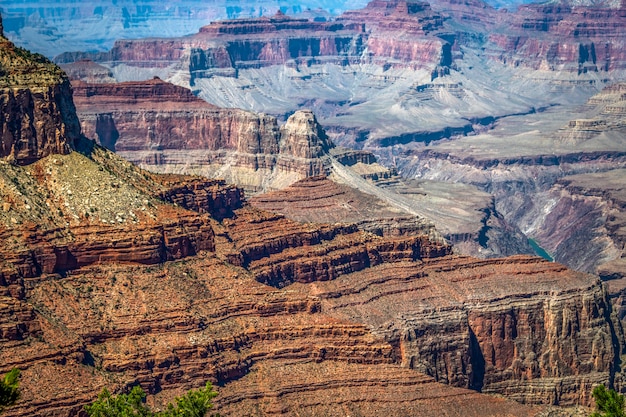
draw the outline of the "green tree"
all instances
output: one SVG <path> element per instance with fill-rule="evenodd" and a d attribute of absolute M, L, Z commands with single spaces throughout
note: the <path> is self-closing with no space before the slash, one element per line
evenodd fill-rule
<path fill-rule="evenodd" d="M 14 404 L 18 400 L 20 395 L 19 388 L 19 380 L 20 372 L 18 368 L 14 368 L 5 375 L 0 381 L 0 412 L 4 411 L 4 408 Z"/>
<path fill-rule="evenodd" d="M 188 391 L 185 395 L 175 398 L 175 404 L 168 404 L 166 411 L 154 413 L 144 404 L 146 395 L 142 389 L 138 386 L 134 387 L 129 394 L 112 395 L 105 387 L 98 396 L 98 398 L 93 404 L 85 406 L 86 411 L 90 417 L 205 417 L 208 411 L 213 407 L 212 399 L 219 394 L 214 391 L 211 383 L 207 382 L 206 386 L 201 389 Z"/>
<path fill-rule="evenodd" d="M 90 417 L 129 417 L 133 416 L 142 417 L 150 417 L 154 415 L 143 403 L 146 395 L 139 385 L 132 388 L 129 394 L 112 395 L 105 387 L 98 396 L 98 399 L 92 404 L 84 407 Z"/>
<path fill-rule="evenodd" d="M 596 402 L 596 410 L 590 417 L 625 417 L 624 408 L 625 401 L 624 396 L 612 389 L 608 389 L 603 385 L 599 385 L 593 389 L 592 394 Z"/>
<path fill-rule="evenodd" d="M 167 410 L 161 415 L 164 417 L 205 417 L 206 413 L 213 407 L 212 399 L 219 394 L 215 391 L 214 391 L 211 383 L 207 382 L 204 388 L 196 390 L 191 390 L 181 397 L 175 399 L 176 405 L 168 404 Z"/>

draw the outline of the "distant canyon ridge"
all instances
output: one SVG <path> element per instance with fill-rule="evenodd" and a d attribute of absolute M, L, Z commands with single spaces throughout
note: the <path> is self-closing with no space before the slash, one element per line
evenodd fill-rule
<path fill-rule="evenodd" d="M 317 168 L 294 168 L 297 164 L 260 163 L 256 155 L 275 152 L 262 144 L 278 131 L 278 125 L 297 109 L 310 108 L 334 145 L 369 154 L 391 171 L 374 175 L 378 185 L 404 194 L 402 204 L 415 214 L 423 206 L 405 195 L 429 195 L 421 214 L 435 222 L 453 242 L 472 241 L 470 253 L 484 256 L 532 252 L 526 238 L 532 238 L 556 259 L 574 268 L 613 277 L 624 276 L 620 266 L 623 253 L 619 219 L 622 208 L 612 197 L 566 196 L 569 175 L 602 174 L 619 179 L 625 165 L 621 81 L 625 73 L 626 8 L 623 3 L 538 5 L 523 5 L 516 11 L 497 10 L 482 2 L 373 1 L 362 9 L 345 12 L 335 18 L 294 18 L 279 12 L 272 16 L 214 22 L 192 36 L 118 41 L 110 51 L 95 53 L 64 53 L 55 58 L 73 78 L 87 84 L 75 84 L 83 126 L 99 141 L 145 167 L 164 172 L 193 172 L 225 177 L 255 193 L 282 188 L 303 177 L 331 172 L 317 163 Z M 213 127 L 201 130 L 214 139 L 222 135 L 230 141 L 226 148 L 250 155 L 233 157 L 223 150 L 220 163 L 200 161 L 197 148 L 218 150 L 218 142 L 198 142 L 202 116 L 190 108 L 175 113 L 157 105 L 141 111 L 140 96 L 136 106 L 107 107 L 98 97 L 111 94 L 104 85 L 116 82 L 139 82 L 155 77 L 190 89 L 195 95 L 221 108 L 238 108 L 273 115 L 277 123 L 263 116 L 245 131 L 259 133 L 259 144 L 244 150 L 233 143 L 248 134 L 220 127 L 216 137 Z M 437 209 L 428 209 L 434 200 L 462 215 L 437 221 Z M 405 180 L 422 182 L 421 190 L 392 183 L 386 179 L 398 174 Z M 247 172 L 228 169 L 247 158 Z M 450 226 L 454 223 L 475 224 L 469 228 Z M 619 189 L 600 195 L 618 195 Z M 468 187 L 460 193 L 459 183 Z"/>

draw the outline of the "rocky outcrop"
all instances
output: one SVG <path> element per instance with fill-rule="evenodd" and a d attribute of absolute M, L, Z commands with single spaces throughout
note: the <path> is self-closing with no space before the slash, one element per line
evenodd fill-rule
<path fill-rule="evenodd" d="M 330 140 L 323 129 L 317 121 L 314 114 L 309 110 L 295 112 L 280 129 L 281 137 L 280 152 L 299 158 L 311 159 L 318 158 L 325 156 L 334 145 Z"/>
<path fill-rule="evenodd" d="M 296 111 L 279 130 L 276 118 L 235 109 L 217 108 L 195 97 L 189 90 L 157 79 L 148 81 L 111 84 L 96 84 L 74 83 L 75 99 L 84 134 L 133 162 L 160 172 L 191 173 L 189 166 L 199 167 L 195 172 L 214 177 L 221 177 L 253 191 L 314 175 L 327 174 L 330 169 L 329 152 L 334 146 L 311 111 Z"/>
<path fill-rule="evenodd" d="M 358 231 L 354 225 L 305 225 L 250 208 L 235 209 L 241 202 L 241 193 L 221 182 L 148 174 L 83 137 L 72 143 L 76 150 L 66 155 L 48 155 L 24 167 L 1 160 L 0 193 L 3 202 L 0 214 L 0 374 L 19 366 L 22 396 L 18 404 L 7 411 L 8 416 L 75 416 L 84 413 L 83 406 L 93 400 L 104 385 L 117 393 L 139 383 L 150 395 L 151 404 L 158 408 L 186 388 L 202 386 L 208 379 L 222 386 L 224 409 L 256 408 L 258 414 L 291 415 L 307 399 L 312 386 L 324 391 L 330 374 L 336 378 L 328 388 L 328 398 L 344 385 L 357 387 L 328 402 L 305 405 L 312 415 L 348 405 L 362 415 L 380 415 L 362 397 L 373 385 L 387 401 L 384 409 L 398 416 L 415 408 L 416 392 L 430 396 L 444 386 L 396 364 L 396 348 L 358 322 L 339 319 L 322 313 L 320 298 L 301 292 L 277 289 L 257 281 L 266 281 L 278 285 L 346 276 L 379 265 L 418 262 L 447 255 L 451 246 L 423 235 L 385 239 Z M 456 399 L 440 409 L 461 416 L 504 411 L 516 416 L 535 414 L 533 409 L 459 389 L 452 391 Z M 277 365 L 286 383 L 278 391 L 290 391 L 282 406 L 270 389 L 256 388 L 251 399 L 247 383 Z M 231 215 L 222 222 L 176 205 L 189 207 L 199 211 Z M 308 134 L 300 129 L 289 137 L 292 144 Z M 419 383 L 423 386 L 406 392 L 406 383 Z M 301 372 L 308 372 L 307 386 L 302 386 Z M 473 404 L 464 406 L 460 399 L 468 395 Z"/>
<path fill-rule="evenodd" d="M 451 248 L 443 239 L 422 234 L 410 236 L 390 237 L 381 237 L 361 232 L 353 225 L 341 224 L 320 226 L 312 224 L 307 226 L 287 220 L 281 216 L 259 213 L 252 210 L 247 216 L 226 221 L 225 225 L 229 228 L 228 235 L 235 245 L 237 258 L 231 257 L 233 263 L 238 263 L 248 268 L 260 282 L 279 287 L 296 282 L 308 282 L 332 280 L 339 276 L 370 268 L 381 263 L 394 262 L 405 260 L 415 261 L 428 258 L 444 256 L 451 253 Z"/>
<path fill-rule="evenodd" d="M 207 216 L 168 206 L 128 184 L 122 184 L 95 162 L 74 151 L 68 156 L 51 156 L 24 168 L 16 167 L 4 170 L 0 190 L 5 202 L 1 216 L 0 234 L 6 243 L 0 248 L 5 266 L 2 280 L 11 294 L 20 297 L 24 294 L 21 288 L 23 278 L 33 278 L 42 274 L 61 273 L 89 265 L 107 262 L 129 262 L 153 264 L 194 255 L 200 251 L 214 251 L 214 235 Z M 204 211 L 220 213 L 225 210 L 219 207 L 231 202 L 223 194 L 233 194 L 232 188 L 218 183 L 213 185 L 213 200 L 204 200 Z M 162 194 L 172 197 L 178 193 L 163 188 Z M 81 170 L 81 180 L 74 173 L 76 168 Z M 155 191 L 161 188 L 154 183 Z M 16 189 L 15 182 L 22 185 Z"/>
<path fill-rule="evenodd" d="M 34 54 L 15 46 L 4 38 L 0 36 L 0 111 L 4 116 L 0 126 L 0 156 L 18 164 L 29 164 L 45 156 L 52 154 L 67 154 L 72 148 L 74 142 L 79 138 L 80 128 L 71 97 L 71 89 L 68 79 L 59 68 L 42 56 Z"/>
<path fill-rule="evenodd" d="M 608 319 L 610 312 L 599 281 L 591 276 L 573 272 L 560 265 L 542 261 L 537 258 L 518 257 L 499 260 L 477 261 L 470 258 L 442 258 L 426 261 L 420 266 L 409 264 L 387 264 L 310 287 L 315 295 L 319 296 L 326 311 L 343 318 L 360 317 L 397 348 L 403 364 L 451 384 L 479 389 L 485 392 L 501 392 L 520 401 L 564 404 L 587 403 L 590 399 L 584 387 L 599 383 L 607 378 L 616 351 L 612 341 L 614 334 Z"/>
<path fill-rule="evenodd" d="M 158 195 L 160 198 L 175 204 L 189 210 L 201 213 L 208 213 L 214 218 L 220 220 L 233 215 L 233 210 L 241 208 L 244 199 L 243 190 L 233 185 L 228 185 L 222 180 L 215 180 L 200 178 L 191 178 L 183 176 L 158 176 L 157 180 L 168 187 Z"/>
<path fill-rule="evenodd" d="M 116 84 L 88 84 L 76 83 L 75 88 L 75 100 L 85 136 L 96 138 L 103 144 L 110 144 L 110 149 L 118 151 L 155 151 L 174 149 L 197 150 L 201 149 L 214 151 L 225 149 L 248 154 L 265 153 L 269 154 L 276 153 L 278 149 L 278 127 L 275 118 L 234 109 L 219 109 L 197 98 L 187 89 L 170 84 L 157 79 L 145 82 L 135 82 Z"/>

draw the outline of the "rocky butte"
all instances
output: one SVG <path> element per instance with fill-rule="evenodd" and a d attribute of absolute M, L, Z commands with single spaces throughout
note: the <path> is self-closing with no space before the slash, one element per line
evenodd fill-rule
<path fill-rule="evenodd" d="M 499 256 L 520 253 L 533 253 L 523 235 L 504 221 L 495 208 L 491 196 L 473 187 L 423 181 L 405 181 L 394 170 L 380 166 L 371 152 L 346 149 L 334 145 L 311 111 L 297 111 L 281 127 L 275 117 L 234 109 L 217 108 L 195 97 L 187 89 L 156 79 L 142 82 L 106 83 L 86 83 L 74 81 L 74 97 L 83 132 L 130 161 L 152 171 L 168 173 L 190 173 L 225 179 L 244 188 L 249 195 L 285 188 L 297 181 L 316 176 L 330 178 L 353 189 L 349 194 L 342 193 L 334 203 L 355 208 L 360 199 L 365 206 L 376 206 L 377 210 L 358 211 L 366 215 L 354 217 L 353 213 L 330 212 L 314 214 L 310 212 L 290 213 L 277 210 L 295 220 L 306 221 L 315 218 L 323 222 L 351 221 L 359 223 L 362 229 L 380 234 L 382 230 L 400 226 L 402 233 L 410 229 L 425 231 L 423 218 L 433 221 L 439 231 L 463 253 L 481 256 Z M 321 187 L 315 190 L 315 195 L 332 197 L 337 194 L 334 189 Z M 64 66 L 73 74 L 80 74 L 85 63 Z M 272 199 L 287 202 L 293 199 L 277 193 Z M 304 195 L 303 206 L 310 205 L 309 195 Z"/>
<path fill-rule="evenodd" d="M 82 136 L 77 126 L 75 138 L 62 130 L 58 136 L 59 150 L 30 161 L 3 157 L 0 175 L 2 254 L 0 277 L 0 373 L 17 366 L 22 370 L 23 399 L 6 413 L 10 416 L 76 416 L 104 385 L 119 393 L 137 383 L 150 393 L 149 401 L 157 408 L 177 394 L 212 379 L 219 387 L 218 411 L 226 415 L 332 415 L 338 414 L 382 415 L 530 416 L 544 410 L 478 392 L 498 393 L 533 404 L 589 404 L 589 392 L 595 384 L 616 382 L 623 335 L 599 279 L 535 257 L 523 256 L 486 260 L 453 255 L 451 246 L 435 232 L 382 236 L 360 230 L 354 223 L 300 223 L 247 205 L 237 188 L 198 177 L 149 174 Z M 19 77 L 3 79 L 2 98 L 11 93 L 27 67 L 30 76 L 62 73 L 43 59 L 39 68 L 7 41 L 2 43 L 3 67 Z M 296 135 L 290 143 L 289 151 L 305 157 L 326 143 L 319 134 L 305 143 Z M 55 110 L 50 117 L 66 124 L 76 119 L 75 112 Z M 35 100 L 11 116 L 26 124 Z M 39 142 L 30 140 L 24 155 L 33 155 Z M 311 120 L 305 112 L 293 120 L 299 126 Z M 20 80 L 19 88 L 30 91 Z"/>

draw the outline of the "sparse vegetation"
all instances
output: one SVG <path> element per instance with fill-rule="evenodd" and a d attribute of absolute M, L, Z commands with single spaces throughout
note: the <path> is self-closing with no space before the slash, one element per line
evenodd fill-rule
<path fill-rule="evenodd" d="M 20 396 L 19 385 L 19 380 L 20 372 L 18 368 L 14 368 L 5 375 L 0 381 L 0 412 L 2 412 L 5 408 L 14 404 L 18 400 Z"/>
<path fill-rule="evenodd" d="M 596 411 L 590 415 L 593 417 L 626 417 L 624 410 L 625 399 L 624 396 L 612 389 L 608 389 L 603 385 L 599 385 L 593 389 L 592 394 L 596 402 Z"/>
<path fill-rule="evenodd" d="M 205 417 L 209 411 L 213 407 L 212 400 L 217 394 L 210 382 L 207 382 L 205 387 L 197 390 L 191 390 L 184 395 L 176 398 L 174 403 L 168 404 L 166 410 L 161 412 L 152 412 L 144 403 L 146 395 L 144 391 L 138 386 L 133 387 L 129 394 L 112 395 L 105 387 L 94 403 L 84 407 L 90 417 L 125 417 L 129 416 L 148 417 Z M 219 417 L 216 413 L 212 417 Z"/>

